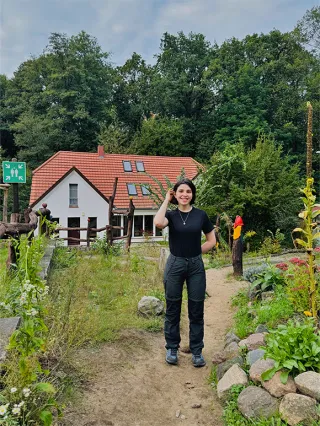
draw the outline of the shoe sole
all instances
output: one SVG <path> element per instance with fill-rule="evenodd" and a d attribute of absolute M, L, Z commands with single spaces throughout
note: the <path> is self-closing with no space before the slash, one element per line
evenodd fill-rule
<path fill-rule="evenodd" d="M 166 359 L 167 360 L 165 360 L 167 364 L 173 365 L 177 365 L 178 363 L 178 361 L 174 362 L 176 361 L 170 361 Z"/>
<path fill-rule="evenodd" d="M 206 363 L 200 364 L 194 364 L 193 362 L 193 366 L 196 368 L 200 368 L 206 366 Z"/>

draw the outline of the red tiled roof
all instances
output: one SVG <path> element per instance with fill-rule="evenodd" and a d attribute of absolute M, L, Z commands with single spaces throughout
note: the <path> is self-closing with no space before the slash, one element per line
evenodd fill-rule
<path fill-rule="evenodd" d="M 177 177 L 181 174 L 181 169 L 184 168 L 186 176 L 191 179 L 195 178 L 201 165 L 190 157 L 174 157 L 116 154 L 105 154 L 104 157 L 99 157 L 97 153 L 74 152 L 60 151 L 50 158 L 33 172 L 30 200 L 30 205 L 34 205 L 71 169 L 74 168 L 78 169 L 91 184 L 107 198 L 112 195 L 114 180 L 118 176 L 118 183 L 115 201 L 115 206 L 119 208 L 128 208 L 129 198 L 127 187 L 127 183 L 148 183 L 154 185 L 154 181 L 143 172 L 137 172 L 135 161 L 143 161 L 146 173 L 156 178 L 163 184 L 165 184 L 165 175 L 169 178 L 171 182 L 175 182 Z M 133 196 L 133 201 L 136 208 L 153 208 L 155 206 L 148 196 L 143 196 L 140 187 L 137 186 L 138 196 Z M 124 172 L 123 162 L 127 160 L 131 162 L 133 172 Z"/>

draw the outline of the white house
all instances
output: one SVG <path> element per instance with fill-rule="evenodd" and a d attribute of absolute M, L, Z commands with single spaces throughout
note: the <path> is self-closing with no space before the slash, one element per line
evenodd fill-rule
<path fill-rule="evenodd" d="M 52 217 L 63 227 L 86 228 L 89 222 L 91 228 L 102 228 L 108 224 L 109 197 L 112 195 L 114 180 L 118 178 L 117 190 L 114 205 L 115 209 L 126 209 L 129 205 L 129 197 L 132 197 L 135 207 L 133 231 L 133 242 L 143 241 L 145 234 L 156 241 L 162 239 L 161 231 L 155 228 L 153 220 L 157 207 L 149 197 L 147 188 L 142 185 L 156 185 L 150 175 L 165 185 L 165 176 L 174 183 L 183 168 L 187 178 L 194 179 L 202 166 L 190 157 L 145 156 L 126 154 L 105 154 L 102 146 L 98 146 L 98 153 L 74 152 L 60 151 L 47 160 L 33 172 L 30 200 L 30 206 L 37 210 L 45 202 L 51 211 Z M 86 231 L 75 231 L 60 231 L 60 237 L 73 237 L 86 239 Z M 126 228 L 127 218 L 121 214 L 115 216 L 113 225 L 117 225 Z M 119 236 L 126 234 L 126 229 L 117 231 Z"/>

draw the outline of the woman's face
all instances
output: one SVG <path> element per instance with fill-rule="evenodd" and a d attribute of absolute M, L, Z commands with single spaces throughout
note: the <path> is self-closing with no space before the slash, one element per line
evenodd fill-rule
<path fill-rule="evenodd" d="M 177 199 L 178 203 L 179 204 L 184 206 L 190 204 L 193 197 L 192 191 L 190 187 L 186 184 L 180 184 L 175 193 L 175 198 Z"/>

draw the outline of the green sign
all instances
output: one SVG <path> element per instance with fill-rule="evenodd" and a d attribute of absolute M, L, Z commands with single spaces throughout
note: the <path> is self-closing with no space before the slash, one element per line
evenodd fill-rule
<path fill-rule="evenodd" d="M 14 162 L 4 161 L 3 163 L 2 161 L 3 175 L 3 182 L 6 183 L 26 183 L 26 163 L 24 162 Z"/>

